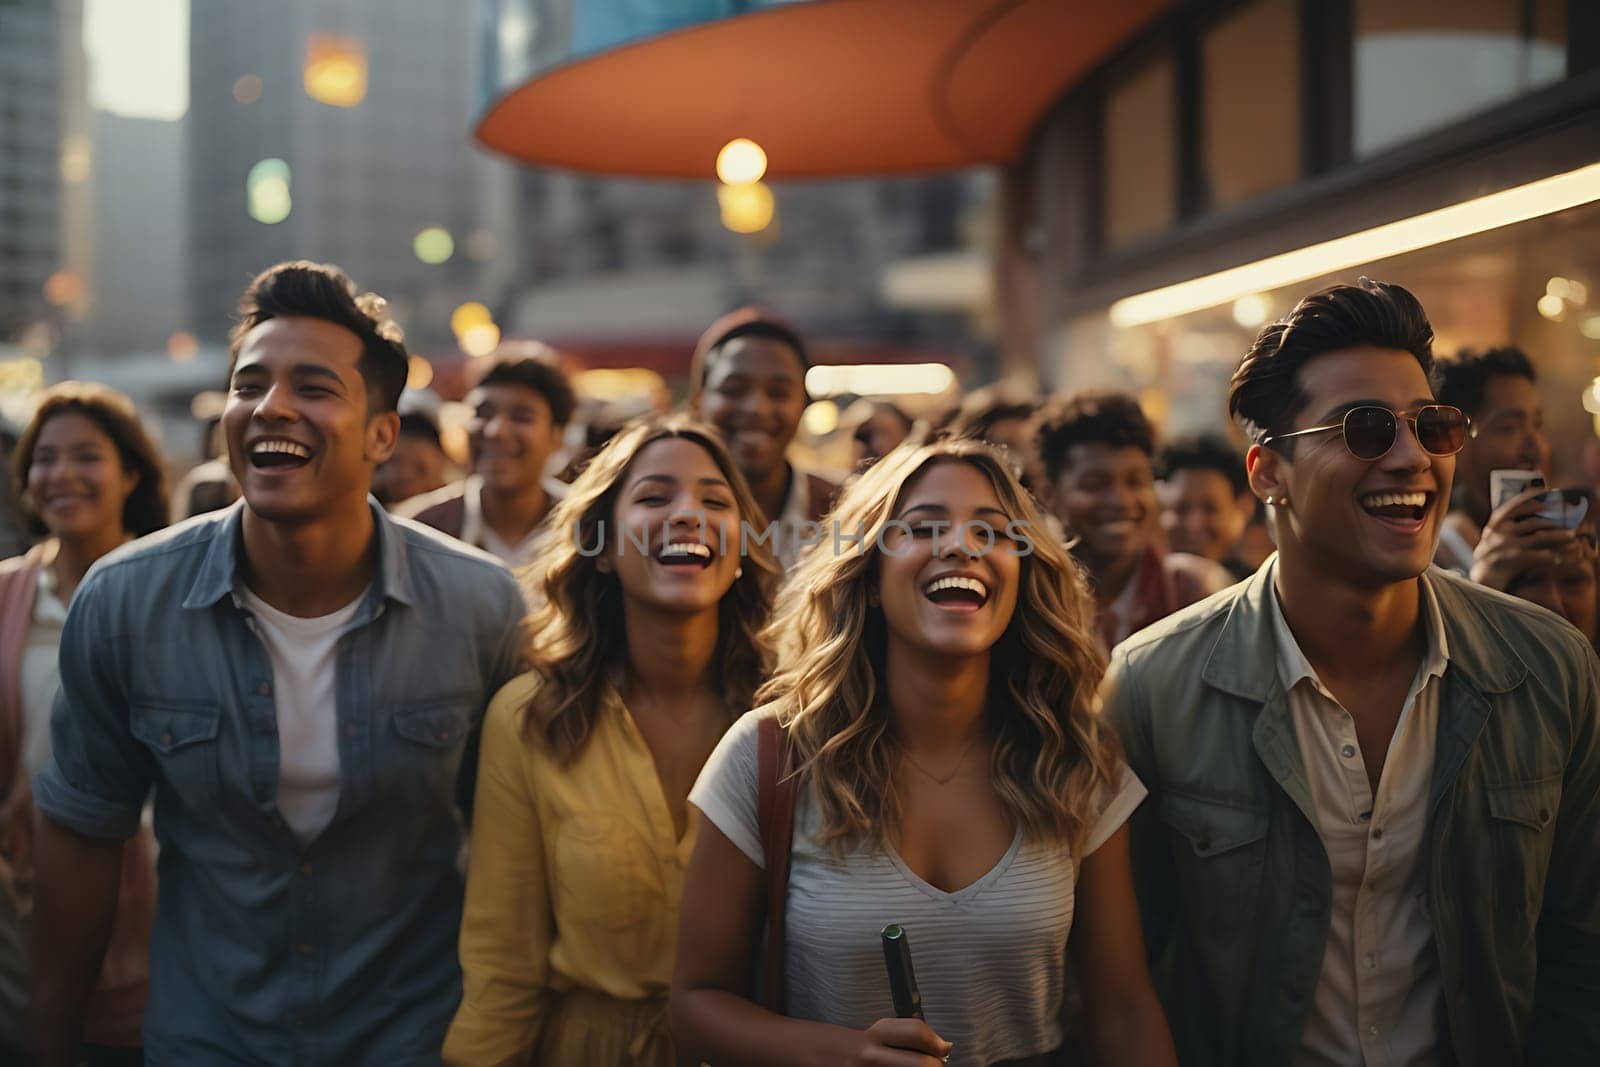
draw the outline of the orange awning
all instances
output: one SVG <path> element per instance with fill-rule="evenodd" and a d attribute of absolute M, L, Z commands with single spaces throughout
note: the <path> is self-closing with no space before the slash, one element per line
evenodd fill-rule
<path fill-rule="evenodd" d="M 617 176 L 711 178 L 720 147 L 737 136 L 753 139 L 767 151 L 771 179 L 920 172 L 1008 162 L 1019 157 L 1033 129 L 1061 94 L 1173 0 L 813 0 L 719 20 L 636 42 L 552 69 L 502 96 L 481 120 L 476 136 L 492 149 L 535 164 Z"/>

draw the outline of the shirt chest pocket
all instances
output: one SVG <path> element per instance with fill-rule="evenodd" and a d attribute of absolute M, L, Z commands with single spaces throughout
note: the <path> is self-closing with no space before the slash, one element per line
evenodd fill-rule
<path fill-rule="evenodd" d="M 557 925 L 592 928 L 591 932 L 610 933 L 629 931 L 637 939 L 651 924 L 660 925 L 665 921 L 668 904 L 657 859 L 638 831 L 617 815 L 579 814 L 563 821 L 557 834 L 552 881 L 556 890 Z"/>
<path fill-rule="evenodd" d="M 1159 816 L 1168 829 L 1175 868 L 1181 882 L 1186 909 L 1205 909 L 1206 914 L 1189 916 L 1191 927 L 1197 931 L 1233 928 L 1254 922 L 1264 865 L 1268 815 L 1264 809 L 1168 791 L 1160 797 Z"/>
<path fill-rule="evenodd" d="M 131 734 L 151 752 L 160 779 L 187 804 L 193 807 L 209 807 L 218 802 L 221 778 L 219 760 L 220 709 L 214 706 L 140 702 L 131 707 L 129 725 Z"/>
<path fill-rule="evenodd" d="M 451 806 L 469 729 L 469 716 L 460 702 L 436 700 L 402 706 L 393 712 L 391 722 L 395 758 L 389 766 L 379 768 L 380 777 L 389 788 L 415 800 L 423 807 Z"/>

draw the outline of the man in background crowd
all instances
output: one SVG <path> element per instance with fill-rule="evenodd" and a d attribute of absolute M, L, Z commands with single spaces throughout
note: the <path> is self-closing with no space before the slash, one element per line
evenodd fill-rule
<path fill-rule="evenodd" d="M 1049 483 L 1053 510 L 1075 542 L 1073 551 L 1088 570 L 1095 588 L 1101 636 L 1108 650 L 1150 624 L 1231 584 L 1231 576 L 1219 564 L 1190 554 L 1164 551 L 1160 546 L 1159 514 L 1154 475 L 1155 434 L 1134 397 L 1118 393 L 1083 393 L 1049 412 L 1038 434 L 1038 447 Z"/>
<path fill-rule="evenodd" d="M 488 552 L 514 569 L 529 564 L 537 536 L 554 500 L 565 490 L 548 469 L 562 445 L 564 432 L 576 405 L 575 395 L 551 350 L 530 353 L 519 351 L 497 356 L 464 401 L 473 412 L 468 427 L 471 473 L 463 480 L 407 502 L 397 512 Z"/>
<path fill-rule="evenodd" d="M 831 533 L 819 529 L 839 486 L 823 476 L 797 468 L 786 456 L 809 400 L 804 379 L 810 363 L 805 344 L 795 328 L 779 318 L 754 307 L 745 307 L 719 318 L 700 338 L 690 366 L 691 408 L 721 431 L 774 533 L 769 545 L 785 569 L 794 565 L 807 542 L 830 542 Z"/>
<path fill-rule="evenodd" d="M 1239 544 L 1259 503 L 1249 489 L 1243 458 L 1218 436 L 1200 436 L 1171 444 L 1162 451 L 1157 491 L 1162 507 L 1162 524 L 1171 550 L 1196 555 L 1224 566 L 1235 579 L 1245 579 L 1255 569 L 1244 564 L 1238 556 Z"/>
<path fill-rule="evenodd" d="M 174 488 L 169 505 L 171 522 L 176 523 L 192 517 L 226 508 L 239 498 L 240 489 L 227 460 L 219 413 L 206 421 L 202 436 L 205 459 L 187 472 Z"/>
<path fill-rule="evenodd" d="M 913 421 L 896 405 L 887 400 L 864 399 L 855 401 L 843 422 L 852 427 L 853 468 L 859 470 L 871 465 L 901 443 L 912 431 Z"/>
<path fill-rule="evenodd" d="M 1597 588 L 1597 528 L 1594 511 L 1594 498 L 1585 491 L 1578 491 L 1591 503 L 1588 515 L 1575 529 L 1573 547 L 1549 561 L 1535 564 L 1515 576 L 1505 590 L 1510 594 L 1543 606 L 1567 620 L 1596 647 L 1600 649 L 1600 627 L 1597 623 L 1597 615 L 1600 611 Z"/>
<path fill-rule="evenodd" d="M 26 553 L 33 541 L 20 501 L 20 487 L 15 484 L 12 471 L 12 457 L 18 441 L 17 435 L 4 423 L 0 421 L 0 560 Z"/>
<path fill-rule="evenodd" d="M 1573 534 L 1536 516 L 1538 508 L 1526 499 L 1500 507 L 1491 498 L 1491 472 L 1498 470 L 1527 470 L 1547 478 L 1552 455 L 1543 429 L 1544 413 L 1533 366 L 1524 351 L 1513 347 L 1498 347 L 1479 352 L 1469 350 L 1435 364 L 1433 379 L 1439 401 L 1461 409 L 1472 421 L 1473 430 L 1457 461 L 1456 483 L 1450 513 L 1441 532 L 1435 562 L 1489 587 L 1504 590 L 1517 575 L 1540 563 L 1555 562 L 1555 555 L 1573 549 Z"/>
<path fill-rule="evenodd" d="M 399 434 L 394 455 L 375 470 L 373 481 L 373 493 L 380 503 L 393 510 L 395 506 L 416 497 L 436 491 L 445 485 L 445 474 L 449 461 L 443 449 L 439 429 L 431 417 L 420 410 L 400 414 Z"/>
<path fill-rule="evenodd" d="M 1048 503 L 1048 480 L 1040 464 L 1036 443 L 1037 420 L 1042 406 L 1039 400 L 1024 394 L 1022 387 L 1010 382 L 1001 382 L 976 390 L 965 398 L 949 419 L 943 430 L 954 436 L 981 440 L 1005 449 L 1011 457 L 1024 485 L 1042 502 Z"/>

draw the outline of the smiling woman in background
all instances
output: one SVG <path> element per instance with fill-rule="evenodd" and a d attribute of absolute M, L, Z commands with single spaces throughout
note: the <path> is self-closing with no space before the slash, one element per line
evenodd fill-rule
<path fill-rule="evenodd" d="M 28 553 L 0 564 L 0 830 L 0 1062 L 26 1052 L 31 1028 L 28 1016 L 32 898 L 32 779 L 50 755 L 50 713 L 59 684 L 57 657 L 62 624 L 76 588 L 91 565 L 124 542 L 163 527 L 167 512 L 161 464 L 129 398 L 102 386 L 68 381 L 48 390 L 18 444 L 14 465 L 27 509 L 48 536 Z M 141 1029 L 155 888 L 152 840 L 143 829 L 126 845 L 118 913 L 99 983 L 86 1016 L 89 1063 L 140 1062 Z"/>
<path fill-rule="evenodd" d="M 1049 1055 L 1063 1040 L 1060 1018 L 1069 944 L 1082 978 L 1090 1038 L 1102 1062 L 1157 1067 L 1175 1062 L 1165 1022 L 1146 971 L 1123 824 L 1145 794 L 1093 711 L 1104 664 L 1094 636 L 1092 600 L 1076 564 L 1043 530 L 1043 517 L 998 451 L 974 441 L 945 441 L 891 452 L 845 490 L 834 517 L 843 531 L 866 530 L 861 550 L 813 551 L 800 564 L 772 626 L 780 660 L 759 708 L 739 720 L 712 756 L 690 798 L 707 818 L 686 877 L 673 996 L 674 1027 L 684 1045 L 717 1066 L 798 1064 L 980 1065 Z M 774 722 L 785 731 L 800 777 L 787 879 L 780 1015 L 751 1001 L 762 900 L 771 889 L 766 863 L 769 784 L 761 755 Z M 909 934 L 927 1020 L 895 1018 L 878 933 L 893 922 Z"/>
<path fill-rule="evenodd" d="M 671 416 L 626 428 L 596 455 L 555 509 L 527 576 L 544 601 L 529 621 L 531 671 L 506 686 L 492 702 L 485 722 L 461 945 L 465 992 L 445 1047 L 446 1062 L 479 1066 L 517 1063 L 668 1067 L 677 1062 L 665 1018 L 683 873 L 699 826 L 685 801 L 691 784 L 731 721 L 750 707 L 768 658 L 757 635 L 766 620 L 777 564 L 761 543 L 741 546 L 741 520 L 756 526 L 761 513 L 716 431 L 684 416 Z"/>

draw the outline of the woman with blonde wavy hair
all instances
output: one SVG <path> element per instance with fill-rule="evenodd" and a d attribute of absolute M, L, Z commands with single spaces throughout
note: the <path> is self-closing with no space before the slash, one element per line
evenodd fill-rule
<path fill-rule="evenodd" d="M 1004 460 L 986 444 L 951 440 L 898 447 L 844 491 L 827 537 L 792 574 L 771 627 L 780 658 L 760 702 L 725 735 L 689 797 L 706 820 L 686 876 L 671 1007 L 681 1045 L 718 1067 L 820 1063 L 901 1065 L 1046 1063 L 1062 1041 L 1060 1018 L 1068 948 L 1081 977 L 1091 1045 L 1101 1062 L 1149 1067 L 1175 1063 L 1169 1032 L 1146 971 L 1124 823 L 1145 794 L 1096 716 L 1096 691 L 1104 670 L 1086 582 Z M 779 1014 L 751 998 L 767 880 L 762 815 L 761 733 L 767 718 L 779 723 L 799 785 L 788 868 Z M 912 946 L 925 1020 L 895 1016 L 879 935 L 886 924 L 899 924 Z"/>
<path fill-rule="evenodd" d="M 619 433 L 590 461 L 555 508 L 526 577 L 544 598 L 529 621 L 531 670 L 497 693 L 486 714 L 479 766 L 465 909 L 460 941 L 465 993 L 443 1049 L 445 1062 L 478 1066 L 515 1063 L 668 1066 L 677 1063 L 665 1012 L 682 878 L 699 826 L 685 799 L 698 771 L 731 722 L 750 706 L 769 659 L 761 636 L 778 565 L 758 542 L 741 554 L 741 526 L 765 520 L 716 431 L 682 415 L 637 422 Z"/>

